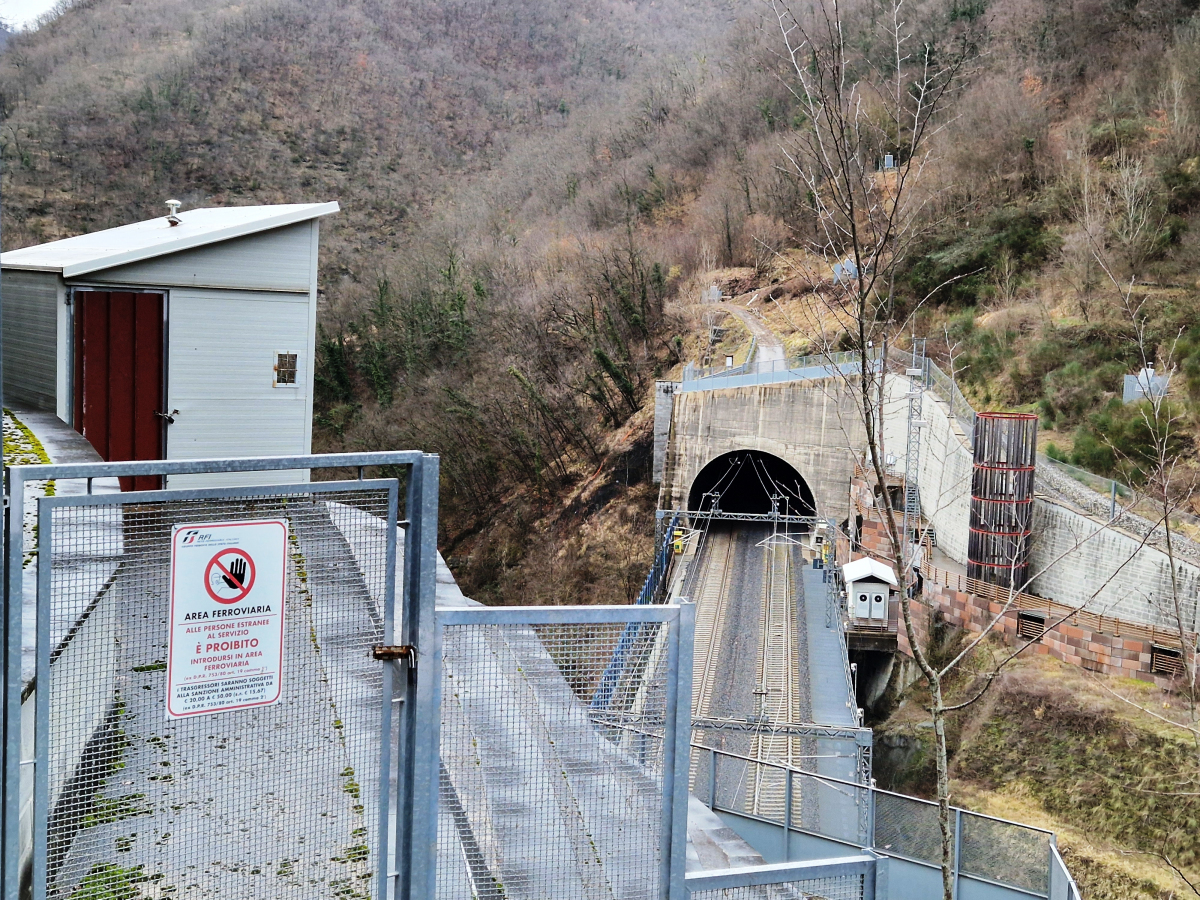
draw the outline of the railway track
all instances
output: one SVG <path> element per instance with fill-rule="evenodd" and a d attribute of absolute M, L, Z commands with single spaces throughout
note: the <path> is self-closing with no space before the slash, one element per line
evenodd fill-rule
<path fill-rule="evenodd" d="M 697 716 L 712 717 L 723 714 L 763 722 L 764 728 L 747 736 L 743 751 L 756 758 L 793 764 L 799 763 L 804 753 L 802 738 L 774 732 L 770 726 L 804 721 L 799 667 L 798 576 L 792 544 L 784 542 L 759 542 L 762 533 L 748 528 L 709 531 L 702 549 L 691 593 L 697 603 L 694 659 L 693 708 Z M 751 764 L 722 789 L 734 791 L 741 807 L 753 814 L 778 818 L 785 812 L 785 786 L 777 770 Z M 744 641 L 749 623 L 758 625 L 752 653 L 740 657 L 755 670 L 742 673 L 728 671 L 738 658 L 733 646 L 739 637 Z M 698 774 L 693 764 L 693 780 Z"/>
<path fill-rule="evenodd" d="M 700 717 L 710 715 L 710 708 L 721 650 L 724 613 L 730 601 L 731 564 L 736 532 L 721 530 L 706 534 L 703 552 L 704 565 L 698 582 L 700 590 L 695 599 L 697 605 L 694 649 L 693 708 Z"/>
<path fill-rule="evenodd" d="M 760 606 L 760 642 L 757 667 L 758 685 L 757 691 L 758 703 L 757 717 L 760 721 L 786 724 L 800 721 L 796 643 L 798 639 L 794 582 L 790 545 L 770 543 L 764 549 L 764 575 Z M 784 811 L 784 785 L 778 782 L 777 771 L 755 766 L 748 801 L 753 812 L 758 815 L 781 817 Z M 754 734 L 751 755 L 755 758 L 793 764 L 798 751 L 797 738 L 768 732 Z"/>

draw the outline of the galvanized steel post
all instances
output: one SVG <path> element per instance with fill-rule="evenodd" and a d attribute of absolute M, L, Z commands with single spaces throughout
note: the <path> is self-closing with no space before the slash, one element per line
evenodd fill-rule
<path fill-rule="evenodd" d="M 440 638 L 435 616 L 439 458 L 434 455 L 424 455 L 411 466 L 408 488 L 405 566 L 406 574 L 401 623 L 405 642 L 418 650 L 415 664 L 408 665 L 403 718 L 406 725 L 401 770 L 409 775 L 401 789 L 397 833 L 396 859 L 399 879 L 395 894 L 396 900 L 432 900 L 436 890 L 437 811 L 439 780 L 439 749 L 441 658 Z"/>
<path fill-rule="evenodd" d="M 688 780 L 690 772 L 692 669 L 694 651 L 695 603 L 682 602 L 677 607 L 678 613 L 674 623 L 674 640 L 670 641 L 667 677 L 668 690 L 664 740 L 664 757 L 663 882 L 669 900 L 687 900 L 688 892 L 685 882 L 687 833 Z"/>

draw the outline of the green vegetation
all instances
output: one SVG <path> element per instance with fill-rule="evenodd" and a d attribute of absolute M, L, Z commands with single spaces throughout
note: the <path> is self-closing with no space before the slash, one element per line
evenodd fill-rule
<path fill-rule="evenodd" d="M 144 866 L 125 868 L 112 864 L 99 864 L 94 866 L 81 882 L 79 888 L 71 895 L 82 900 L 136 900 L 144 896 L 138 886 L 149 880 L 144 873 Z"/>

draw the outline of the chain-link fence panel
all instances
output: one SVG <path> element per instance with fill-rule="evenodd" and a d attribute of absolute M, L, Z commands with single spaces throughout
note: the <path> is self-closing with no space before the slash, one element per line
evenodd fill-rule
<path fill-rule="evenodd" d="M 667 665 L 678 622 L 559 622 L 548 624 L 446 624 L 442 626 L 443 663 L 437 897 L 454 900 L 464 897 L 564 900 L 604 897 L 652 900 L 667 894 L 661 883 L 663 859 L 667 724 L 670 692 L 679 688 Z"/>
<path fill-rule="evenodd" d="M 881 791 L 875 791 L 875 848 L 881 852 L 907 857 L 916 860 L 940 865 L 942 858 L 942 838 L 939 820 L 939 810 L 936 804 Z"/>
<path fill-rule="evenodd" d="M 200 490 L 172 500 L 162 494 L 44 499 L 39 557 L 38 674 L 25 688 L 28 700 L 40 699 L 37 726 L 45 764 L 33 796 L 33 897 L 164 897 L 379 898 L 383 665 L 369 657 L 369 648 L 383 641 L 395 552 L 397 487 L 395 481 L 234 490 L 235 497 Z M 286 524 L 281 694 L 274 705 L 172 719 L 166 709 L 173 528 L 276 519 Z M 215 625 L 197 623 L 197 649 L 204 640 L 218 646 L 205 659 L 235 680 L 239 633 L 252 625 L 245 609 Z M 235 565 L 233 577 L 249 589 L 247 578 Z M 35 697 L 48 681 L 48 696 Z"/>
<path fill-rule="evenodd" d="M 695 891 L 690 893 L 691 900 L 864 900 L 864 879 L 862 875 L 846 875 L 759 885 L 750 885 Z"/>
<path fill-rule="evenodd" d="M 1017 824 L 963 812 L 961 822 L 960 870 L 965 874 L 980 876 L 995 881 L 1016 886 L 1045 896 L 1049 889 L 1049 877 L 1051 836 L 1049 832 L 1041 831 Z"/>

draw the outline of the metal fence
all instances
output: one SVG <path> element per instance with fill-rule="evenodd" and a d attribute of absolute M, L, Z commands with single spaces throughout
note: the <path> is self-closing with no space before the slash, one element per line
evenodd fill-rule
<path fill-rule="evenodd" d="M 802 898 L 819 898 L 823 900 L 870 900 L 875 897 L 877 860 L 871 856 L 859 855 L 813 862 L 785 863 L 688 874 L 686 882 L 692 900 L 798 900 Z"/>
<path fill-rule="evenodd" d="M 682 392 L 731 388 L 791 381 L 853 376 L 859 370 L 861 357 L 855 350 L 825 354 L 818 354 L 790 359 L 759 361 L 744 367 L 740 371 L 728 373 L 717 367 L 694 368 L 690 366 L 685 368 L 680 387 Z"/>
<path fill-rule="evenodd" d="M 5 725 L 9 735 L 21 734 L 21 754 L 6 753 L 4 771 L 4 885 L 7 898 L 181 896 L 191 893 L 301 898 L 402 896 L 387 888 L 421 853 L 420 825 L 398 834 L 396 808 L 411 805 L 412 780 L 421 776 L 420 760 L 396 758 L 393 711 L 401 700 L 406 718 L 423 708 L 412 668 L 370 658 L 371 647 L 398 643 L 431 645 L 435 560 L 437 459 L 417 452 L 272 459 L 36 466 L 9 469 L 12 510 L 8 534 L 9 593 Z M 177 550 L 190 536 L 252 522 L 274 527 L 279 554 L 266 563 L 257 555 L 258 577 L 279 599 L 260 601 L 252 590 L 256 563 L 247 550 L 248 569 L 223 570 L 232 596 L 213 608 L 227 616 L 181 625 L 172 609 Z M 91 494 L 92 481 L 111 476 L 248 472 L 287 472 L 325 467 L 357 469 L 361 480 L 248 487 Z M 208 673 L 211 713 L 168 717 L 168 671 L 180 653 Z M 23 482 L 56 478 L 58 495 L 37 500 L 36 552 L 26 561 Z M 256 657 L 248 636 L 274 615 L 279 664 Z M 407 519 L 399 521 L 397 478 L 363 479 L 365 466 L 406 475 Z M 399 527 L 404 526 L 403 617 L 395 617 Z M 251 697 L 254 685 L 269 682 L 276 696 Z"/>
<path fill-rule="evenodd" d="M 942 842 L 938 807 L 936 803 L 719 750 L 696 746 L 693 752 L 710 757 L 717 774 L 706 790 L 697 778 L 696 794 L 712 809 L 779 826 L 779 857 L 790 859 L 798 842 L 792 833 L 805 833 L 932 869 L 941 866 Z M 1010 896 L 1022 895 L 1062 900 L 1077 900 L 1078 893 L 1058 854 L 1052 832 L 952 807 L 952 853 L 955 879 L 1016 890 Z M 746 786 L 756 782 L 783 786 L 777 806 L 747 804 Z M 867 829 L 857 828 L 859 807 L 868 809 Z"/>
<path fill-rule="evenodd" d="M 974 448 L 974 429 L 976 412 L 960 391 L 955 380 L 946 375 L 932 360 L 926 358 L 926 388 L 948 405 L 951 413 L 965 434 L 968 446 Z"/>
<path fill-rule="evenodd" d="M 448 900 L 469 897 L 589 898 L 599 896 L 645 900 L 682 897 L 686 831 L 687 779 L 694 605 L 682 604 L 604 607 L 460 608 L 437 610 L 442 665 L 437 863 L 437 896 Z M 624 662 L 601 707 L 593 702 L 612 656 L 623 643 Z M 630 626 L 636 626 L 637 640 L 628 641 Z"/>
<path fill-rule="evenodd" d="M 666 577 L 669 571 L 673 553 L 674 532 L 679 523 L 680 513 L 674 513 L 669 518 L 663 517 L 657 520 L 660 526 L 665 523 L 651 568 L 635 602 L 639 605 L 658 602 L 667 583 Z"/>

